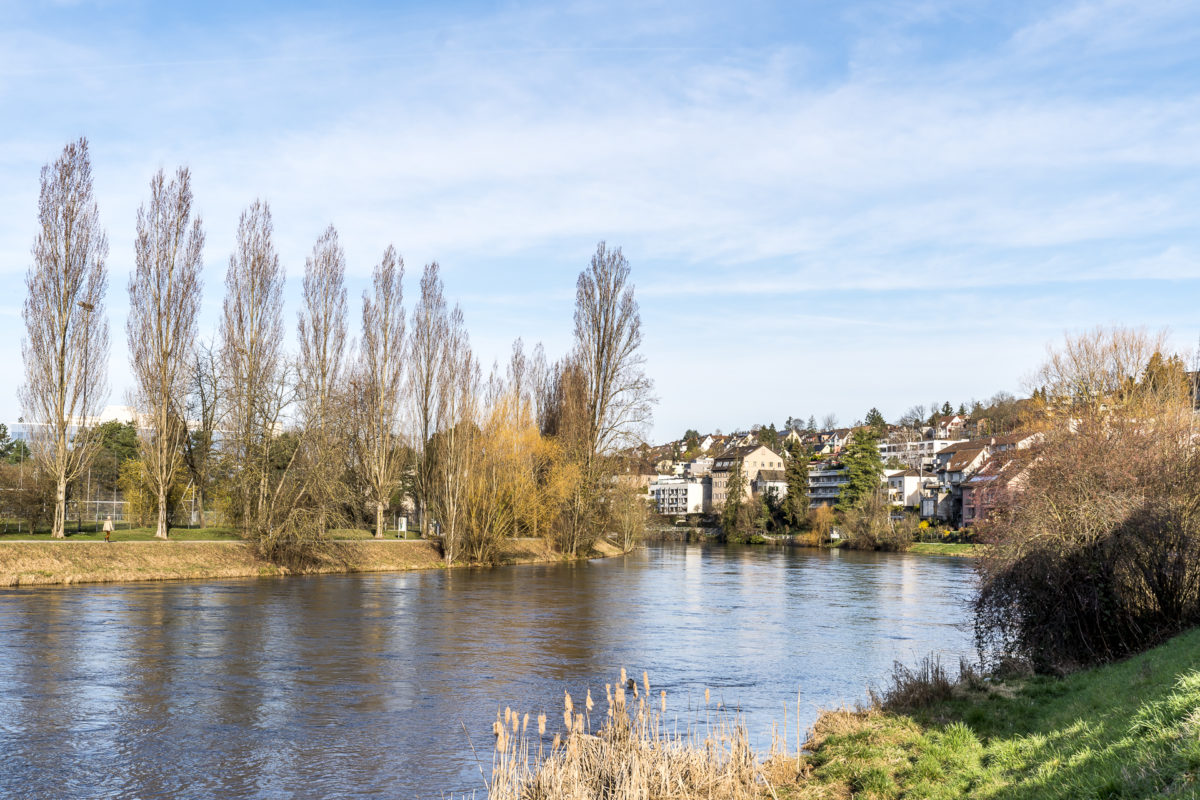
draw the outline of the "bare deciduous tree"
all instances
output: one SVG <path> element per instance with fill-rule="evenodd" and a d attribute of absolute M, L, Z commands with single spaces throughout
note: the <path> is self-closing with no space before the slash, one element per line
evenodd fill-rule
<path fill-rule="evenodd" d="M 634 287 L 628 284 L 630 268 L 620 249 L 608 250 L 604 242 L 600 242 L 588 268 L 578 278 L 575 317 L 575 337 L 576 359 L 586 387 L 587 437 L 589 452 L 592 456 L 608 453 L 617 447 L 635 443 L 649 423 L 653 404 L 652 383 L 643 370 L 644 358 L 640 350 L 642 340 L 639 309 L 634 297 Z"/>
<path fill-rule="evenodd" d="M 340 406 L 337 395 L 341 378 L 347 328 L 347 306 L 345 284 L 345 257 L 335 229 L 331 224 L 321 235 L 306 262 L 303 290 L 304 306 L 299 315 L 298 330 L 300 353 L 298 368 L 303 434 L 302 444 L 304 465 L 309 472 L 310 499 L 318 508 L 317 527 L 322 535 L 327 527 L 327 514 L 340 490 L 343 459 L 342 415 L 337 413 Z"/>
<path fill-rule="evenodd" d="M 360 358 L 358 396 L 354 401 L 361 406 L 362 429 L 358 441 L 363 468 L 375 507 L 375 538 L 383 538 L 386 510 L 392 494 L 400 485 L 404 461 L 399 434 L 400 414 L 403 386 L 405 346 L 405 320 L 402 286 L 404 267 L 393 246 L 389 246 L 373 272 L 373 297 L 364 292 L 362 316 L 363 336 Z"/>
<path fill-rule="evenodd" d="M 27 333 L 21 345 L 26 379 L 19 393 L 24 416 L 33 424 L 32 450 L 40 471 L 51 476 L 55 484 L 55 509 L 51 536 L 64 538 L 67 485 L 85 469 L 97 444 L 84 431 L 107 397 L 108 325 L 102 306 L 107 285 L 105 262 L 108 252 L 107 238 L 100 226 L 86 138 L 66 145 L 59 159 L 42 169 L 38 212 L 39 230 L 32 248 L 33 263 L 26 275 L 27 294 L 22 311 Z"/>
<path fill-rule="evenodd" d="M 212 473 L 213 469 L 215 436 L 219 419 L 220 361 L 211 344 L 198 343 L 192 354 L 186 415 L 191 429 L 184 440 L 183 457 L 192 485 L 200 528 L 205 527 L 205 506 L 208 488 L 213 479 Z"/>
<path fill-rule="evenodd" d="M 282 356 L 282 291 L 285 276 L 272 242 L 273 227 L 268 205 L 256 200 L 241 216 L 238 226 L 236 248 L 229 262 L 221 328 L 222 387 L 228 413 L 224 449 L 237 478 L 232 481 L 232 491 L 245 531 L 263 528 L 268 494 L 270 447 L 286 398 L 281 390 Z"/>
<path fill-rule="evenodd" d="M 429 534 L 428 516 L 430 472 L 432 468 L 429 441 L 436 429 L 438 408 L 440 403 L 438 377 L 444 352 L 443 347 L 447 324 L 447 311 L 437 261 L 425 266 L 421 280 L 421 295 L 413 310 L 409 336 L 409 385 L 413 405 L 414 443 L 418 452 L 414 484 L 415 506 L 423 537 Z"/>
<path fill-rule="evenodd" d="M 449 564 L 460 555 L 464 542 L 464 525 L 472 471 L 477 454 L 476 447 L 479 430 L 477 426 L 480 370 L 471 349 L 461 310 L 456 306 L 447 319 L 436 381 L 437 387 L 436 431 L 431 438 L 429 446 L 431 467 L 427 486 L 434 514 L 440 526 L 444 557 Z"/>
<path fill-rule="evenodd" d="M 195 341 L 201 290 L 202 251 L 204 240 L 200 217 L 192 218 L 192 196 L 189 170 L 181 167 L 169 184 L 161 169 L 151 180 L 150 205 L 138 208 L 135 247 L 135 266 L 129 282 L 130 309 L 126 324 L 132 372 L 135 380 L 134 403 L 141 417 L 139 448 L 149 489 L 157 504 L 156 538 L 168 538 L 168 498 L 181 466 L 181 449 L 188 433 L 183 406 L 189 375 L 189 361 Z"/>

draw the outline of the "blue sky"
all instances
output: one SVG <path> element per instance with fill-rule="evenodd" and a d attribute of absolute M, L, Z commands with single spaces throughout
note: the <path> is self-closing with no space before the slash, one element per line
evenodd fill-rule
<path fill-rule="evenodd" d="M 101 215 L 109 232 L 113 402 L 121 402 L 129 378 L 123 326 L 135 213 L 154 169 L 190 165 L 207 235 L 203 331 L 214 333 L 237 214 L 257 196 L 270 201 L 289 282 L 289 320 L 295 317 L 304 257 L 326 224 L 337 224 L 348 256 L 354 298 L 388 243 L 396 244 L 408 266 L 410 296 L 423 263 L 438 259 L 485 364 L 504 356 L 517 335 L 559 354 L 569 346 L 575 277 L 600 239 L 622 246 L 633 267 L 659 405 L 652 438 L 832 412 L 850 423 L 874 404 L 892 419 L 911 405 L 1018 391 L 1052 340 L 1098 323 L 1171 328 L 1177 347 L 1193 349 L 1200 326 L 1200 12 L 1191 2 L 654 2 L 354 4 L 68 2 L 19 4 L 0 1 L 0 335 L 0 375 L 20 376 L 21 302 L 34 232 L 38 171 L 71 137 L 90 137 Z M 15 377 L 0 392 L 0 421 L 18 417 Z"/>

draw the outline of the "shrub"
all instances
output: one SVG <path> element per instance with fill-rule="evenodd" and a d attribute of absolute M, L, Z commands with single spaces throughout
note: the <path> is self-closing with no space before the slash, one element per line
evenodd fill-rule
<path fill-rule="evenodd" d="M 980 591 L 974 604 L 979 645 L 997 655 L 1026 659 L 1038 672 L 1061 672 L 1130 655 L 1155 645 L 1183 629 L 1200 623 L 1200 465 L 1193 442 L 1191 404 L 1179 362 L 1143 352 L 1149 347 L 1124 332 L 1108 341 L 1099 333 L 1073 341 L 1044 368 L 1047 428 L 1042 445 L 1020 453 L 1021 479 L 1016 490 L 1001 496 L 981 534 L 992 547 L 979 563 Z"/>

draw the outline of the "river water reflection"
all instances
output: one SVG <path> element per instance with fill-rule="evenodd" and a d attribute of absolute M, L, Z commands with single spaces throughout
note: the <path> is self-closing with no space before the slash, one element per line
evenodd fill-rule
<path fill-rule="evenodd" d="M 771 723 L 803 692 L 802 712 L 808 725 L 818 707 L 856 701 L 887 674 L 894 658 L 910 662 L 933 651 L 952 663 L 972 651 L 966 608 L 971 582 L 970 564 L 959 559 L 766 548 L 672 544 L 651 546 L 630 556 L 584 563 L 410 573 L 0 591 L 0 797 L 424 798 L 483 788 L 464 725 L 490 765 L 490 725 L 499 704 L 560 720 L 563 691 L 600 697 L 622 665 L 668 693 L 669 716 L 701 703 L 706 686 L 726 705 L 740 707 L 757 744 L 769 743 Z"/>

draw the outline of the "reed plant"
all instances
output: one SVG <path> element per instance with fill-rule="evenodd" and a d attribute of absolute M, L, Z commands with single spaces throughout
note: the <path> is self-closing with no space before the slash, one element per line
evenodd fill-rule
<path fill-rule="evenodd" d="M 581 709 L 567 693 L 564 698 L 562 728 L 551 735 L 546 726 L 546 715 L 538 715 L 536 728 L 529 725 L 529 714 L 522 716 L 508 708 L 498 713 L 493 728 L 495 743 L 488 791 L 490 800 L 679 800 L 703 797 L 739 800 L 775 796 L 782 784 L 795 784 L 804 761 L 787 751 L 786 736 L 776 736 L 767 757 L 760 761 L 751 747 L 745 724 L 739 714 L 718 703 L 714 708 L 709 691 L 705 690 L 705 707 L 682 724 L 678 718 L 668 719 L 668 699 L 665 690 L 654 695 L 646 672 L 640 683 L 622 670 L 618 681 L 605 685 L 605 712 L 598 714 L 589 689 Z"/>

